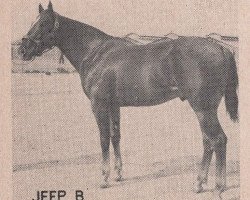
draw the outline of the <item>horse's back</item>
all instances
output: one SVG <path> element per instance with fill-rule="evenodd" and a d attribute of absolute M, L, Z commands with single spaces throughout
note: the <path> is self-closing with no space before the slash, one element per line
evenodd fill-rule
<path fill-rule="evenodd" d="M 171 87 L 173 83 L 178 87 L 179 93 L 184 98 L 201 102 L 205 99 L 207 99 L 219 90 L 223 91 L 226 85 L 227 67 L 225 63 L 225 57 L 223 47 L 204 38 L 194 37 L 183 37 L 170 41 L 165 41 L 144 45 L 136 45 L 124 42 L 120 40 L 113 40 L 108 42 L 101 50 L 95 62 L 92 63 L 94 67 L 91 79 L 95 79 L 91 84 L 99 84 L 97 88 L 101 88 L 100 95 L 108 94 L 111 86 L 121 104 L 135 106 L 155 104 L 167 101 L 173 97 L 171 93 Z"/>

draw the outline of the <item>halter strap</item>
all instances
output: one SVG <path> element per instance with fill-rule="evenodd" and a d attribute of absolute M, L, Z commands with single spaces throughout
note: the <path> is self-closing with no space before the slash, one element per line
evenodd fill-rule
<path fill-rule="evenodd" d="M 59 14 L 58 13 L 54 13 L 55 15 L 55 19 L 54 26 L 50 33 L 55 33 L 58 29 L 60 26 L 59 19 L 58 21 L 59 17 Z M 24 38 L 22 39 L 28 39 L 36 43 L 40 42 L 42 41 L 38 39 L 34 39 L 30 37 L 27 35 L 26 35 L 22 37 Z"/>
<path fill-rule="evenodd" d="M 55 15 L 55 19 L 53 31 L 54 32 L 59 28 L 60 24 L 58 18 L 59 20 L 59 14 L 58 13 L 54 13 Z"/>

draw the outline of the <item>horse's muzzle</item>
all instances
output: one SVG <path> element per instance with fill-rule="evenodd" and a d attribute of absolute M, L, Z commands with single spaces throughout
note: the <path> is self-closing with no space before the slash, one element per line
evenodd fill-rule
<path fill-rule="evenodd" d="M 26 61 L 31 60 L 33 56 L 29 53 L 26 51 L 28 50 L 24 49 L 26 48 L 21 45 L 18 50 L 18 55 L 21 56 L 22 60 Z"/>
<path fill-rule="evenodd" d="M 28 38 L 22 38 L 22 42 L 21 45 L 18 50 L 18 54 L 23 57 L 21 58 L 26 61 L 31 59 L 38 54 L 37 51 L 38 47 L 37 43 L 32 40 L 31 40 Z"/>

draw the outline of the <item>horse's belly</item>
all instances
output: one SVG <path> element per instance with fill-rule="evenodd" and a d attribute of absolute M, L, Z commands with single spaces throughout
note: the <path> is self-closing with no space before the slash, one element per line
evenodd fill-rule
<path fill-rule="evenodd" d="M 174 87 L 170 88 L 152 88 L 152 90 L 150 90 L 143 88 L 133 87 L 129 87 L 127 88 L 126 87 L 118 89 L 117 94 L 118 100 L 120 104 L 120 106 L 151 106 L 160 104 L 166 102 L 179 96 L 178 93 L 178 89 Z"/>
<path fill-rule="evenodd" d="M 134 63 L 130 63 L 120 68 L 119 72 L 116 79 L 117 89 L 117 94 L 119 101 L 122 105 L 129 106 L 145 106 L 156 105 L 167 101 L 176 97 L 177 92 L 172 89 L 173 85 L 171 81 L 173 77 L 171 71 L 161 64 L 161 62 L 152 59 L 145 62 L 138 62 L 139 64 Z"/>

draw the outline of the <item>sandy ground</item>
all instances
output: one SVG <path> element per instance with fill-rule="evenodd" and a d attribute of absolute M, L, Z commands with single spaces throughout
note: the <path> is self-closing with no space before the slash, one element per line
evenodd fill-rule
<path fill-rule="evenodd" d="M 98 129 L 90 108 L 90 103 L 82 91 L 78 74 L 53 74 L 49 76 L 41 74 L 13 74 L 12 78 L 13 126 L 13 163 L 14 199 L 23 200 L 34 198 L 37 190 L 56 190 L 63 189 L 67 191 L 66 199 L 74 199 L 74 190 L 79 189 L 83 190 L 85 199 L 121 199 L 171 199 L 175 200 L 185 199 L 190 200 L 211 199 L 211 190 L 214 185 L 214 164 L 212 163 L 209 181 L 205 192 L 197 195 L 192 192 L 192 185 L 196 177 L 197 166 L 202 154 L 202 139 L 197 120 L 187 102 L 182 102 L 178 99 L 155 107 L 122 108 L 121 132 L 122 138 L 121 143 L 124 166 L 124 182 L 116 183 L 112 179 L 115 174 L 111 174 L 111 187 L 106 189 L 99 189 L 100 171 L 100 150 Z M 224 102 L 222 102 L 219 111 L 219 117 L 222 125 L 228 137 L 228 166 L 227 170 L 228 176 L 228 189 L 223 195 L 224 200 L 234 200 L 239 199 L 240 190 L 239 171 L 239 125 L 231 122 L 225 111 Z"/>

